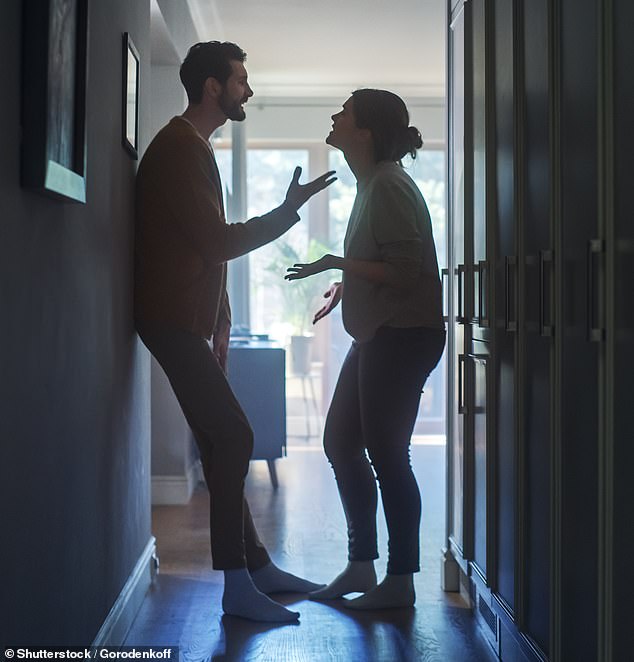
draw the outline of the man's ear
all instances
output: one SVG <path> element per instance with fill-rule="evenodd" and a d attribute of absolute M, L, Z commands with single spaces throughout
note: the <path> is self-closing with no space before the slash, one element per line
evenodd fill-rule
<path fill-rule="evenodd" d="M 219 98 L 222 92 L 223 87 L 217 79 L 213 77 L 208 77 L 205 81 L 203 88 L 203 92 L 211 97 L 215 99 Z"/>

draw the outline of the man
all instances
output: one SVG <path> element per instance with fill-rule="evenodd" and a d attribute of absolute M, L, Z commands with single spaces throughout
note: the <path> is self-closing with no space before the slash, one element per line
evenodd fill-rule
<path fill-rule="evenodd" d="M 137 214 L 135 315 L 138 333 L 167 375 L 198 444 L 210 498 L 210 525 L 213 566 L 224 571 L 225 583 L 222 603 L 225 613 L 260 621 L 281 622 L 298 619 L 299 613 L 288 610 L 264 594 L 283 591 L 309 592 L 317 585 L 279 570 L 271 561 L 256 532 L 243 492 L 253 441 L 253 432 L 225 377 L 230 327 L 230 311 L 226 290 L 226 262 L 277 238 L 300 220 L 297 211 L 310 197 L 334 181 L 331 171 L 305 185 L 299 184 L 301 169 L 296 169 L 282 205 L 269 213 L 244 223 L 226 224 L 220 178 L 208 137 L 229 119 L 240 122 L 246 118 L 243 106 L 253 94 L 244 64 L 247 55 L 234 43 L 215 41 L 193 45 L 181 66 L 180 77 L 188 96 L 188 106 L 182 115 L 174 118 L 155 136 L 140 164 L 137 179 Z"/>

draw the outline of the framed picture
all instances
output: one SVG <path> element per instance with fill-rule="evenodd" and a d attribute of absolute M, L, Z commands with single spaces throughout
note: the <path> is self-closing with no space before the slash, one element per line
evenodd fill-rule
<path fill-rule="evenodd" d="M 139 110 L 138 105 L 139 100 L 140 68 L 139 54 L 132 41 L 128 32 L 123 35 L 123 105 L 122 110 L 123 144 L 133 158 L 138 159 Z"/>
<path fill-rule="evenodd" d="M 86 90 L 87 54 L 88 0 L 23 0 L 22 139 L 21 182 L 23 186 L 64 201 L 86 203 Z"/>

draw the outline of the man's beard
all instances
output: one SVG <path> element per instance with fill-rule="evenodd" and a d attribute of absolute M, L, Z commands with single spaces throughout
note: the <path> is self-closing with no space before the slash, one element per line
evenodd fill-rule
<path fill-rule="evenodd" d="M 241 108 L 241 104 L 245 102 L 244 100 L 236 101 L 232 101 L 228 96 L 224 89 L 219 99 L 219 106 L 227 117 L 229 119 L 233 121 L 243 121 L 246 117 L 245 111 Z"/>

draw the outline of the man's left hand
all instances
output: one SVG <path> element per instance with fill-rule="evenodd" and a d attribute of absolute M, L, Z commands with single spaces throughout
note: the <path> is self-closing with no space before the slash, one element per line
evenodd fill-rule
<path fill-rule="evenodd" d="M 227 369 L 227 362 L 231 324 L 227 321 L 220 321 L 213 335 L 213 352 L 217 359 L 223 371 L 226 375 Z"/>
<path fill-rule="evenodd" d="M 289 205 L 295 210 L 297 210 L 314 195 L 333 183 L 337 178 L 333 176 L 336 171 L 329 171 L 309 182 L 305 184 L 300 184 L 299 179 L 302 172 L 302 168 L 298 166 L 295 169 L 292 179 L 286 194 L 285 203 Z"/>

